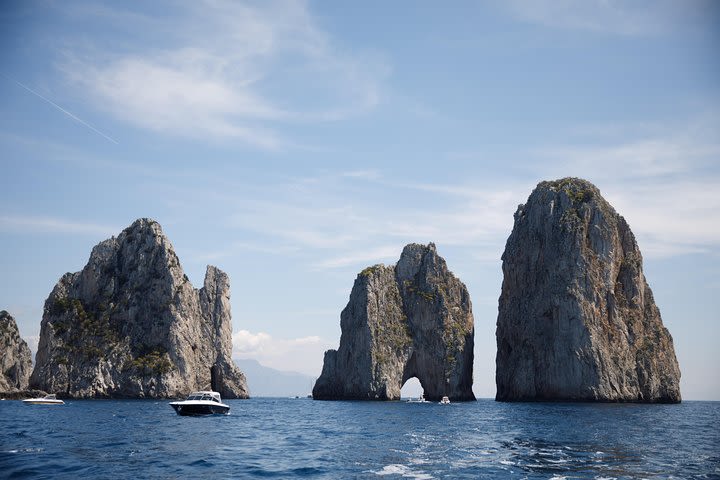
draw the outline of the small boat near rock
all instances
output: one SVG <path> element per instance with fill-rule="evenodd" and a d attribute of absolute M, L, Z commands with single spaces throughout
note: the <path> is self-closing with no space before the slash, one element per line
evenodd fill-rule
<path fill-rule="evenodd" d="M 443 396 L 439 404 L 443 405 L 447 405 L 450 404 L 450 401 L 448 396 Z"/>
<path fill-rule="evenodd" d="M 419 398 L 415 399 L 410 398 L 412 399 L 407 400 L 407 403 L 430 403 L 424 398 L 424 394 L 421 394 L 421 395 Z"/>
<path fill-rule="evenodd" d="M 49 394 L 42 397 L 26 399 L 22 400 L 23 404 L 30 405 L 64 405 L 64 401 L 56 398 L 56 394 Z"/>
<path fill-rule="evenodd" d="M 230 407 L 222 402 L 219 392 L 209 391 L 192 392 L 184 401 L 169 402 L 178 415 L 188 416 L 209 415 L 225 415 L 229 414 Z"/>

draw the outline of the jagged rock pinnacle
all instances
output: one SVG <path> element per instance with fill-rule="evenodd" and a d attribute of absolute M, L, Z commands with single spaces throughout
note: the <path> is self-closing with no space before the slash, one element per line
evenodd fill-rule
<path fill-rule="evenodd" d="M 208 266 L 203 288 L 195 290 L 183 271 L 175 251 L 158 223 L 150 219 L 139 219 L 117 236 L 104 241 L 93 248 L 87 265 L 80 272 L 64 274 L 45 302 L 36 364 L 30 383 L 32 387 L 72 397 L 179 397 L 200 389 L 216 389 L 226 398 L 246 398 L 248 394 L 245 377 L 231 360 L 231 330 L 228 276 L 215 267 Z"/>
<path fill-rule="evenodd" d="M 32 361 L 30 349 L 27 344 L 20 336 L 17 325 L 13 317 L 7 311 L 3 310 L 0 313 L 0 392 L 7 392 L 17 390 L 23 390 L 27 388 L 32 368 Z"/>
<path fill-rule="evenodd" d="M 515 214 L 514 226 L 502 257 L 504 276 L 497 323 L 497 352 L 496 367 L 497 400 L 567 400 L 590 401 L 678 402 L 681 398 L 679 386 L 680 374 L 670 334 L 663 324 L 651 291 L 643 274 L 641 253 L 626 221 L 608 203 L 592 183 L 576 178 L 566 178 L 557 181 L 541 182 Z"/>

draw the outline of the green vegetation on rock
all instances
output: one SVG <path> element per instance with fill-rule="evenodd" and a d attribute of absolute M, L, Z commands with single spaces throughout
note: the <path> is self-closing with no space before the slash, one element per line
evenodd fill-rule
<path fill-rule="evenodd" d="M 588 182 L 577 178 L 567 177 L 562 179 L 553 181 L 542 182 L 541 185 L 545 185 L 557 191 L 563 191 L 574 204 L 590 201 L 593 198 L 594 194 L 592 185 Z"/>
<path fill-rule="evenodd" d="M 131 360 L 130 365 L 134 370 L 142 376 L 152 376 L 161 375 L 167 373 L 173 369 L 173 365 L 169 358 L 167 351 L 163 346 L 155 346 L 153 347 L 145 347 L 142 349 L 144 353 Z"/>
<path fill-rule="evenodd" d="M 437 294 L 435 292 L 427 290 L 421 290 L 418 285 L 414 282 L 409 280 L 404 280 L 403 284 L 407 292 L 418 295 L 426 301 L 429 302 L 433 302 L 436 298 Z"/>
<path fill-rule="evenodd" d="M 377 272 L 384 266 L 380 264 L 377 264 L 366 268 L 361 271 L 359 275 L 364 277 L 368 277 Z"/>
<path fill-rule="evenodd" d="M 120 342 L 118 334 L 110 324 L 106 305 L 100 303 L 97 307 L 95 312 L 85 306 L 79 298 L 57 297 L 49 307 L 50 312 L 55 316 L 60 316 L 62 319 L 56 319 L 51 323 L 56 336 L 63 338 L 66 350 L 70 353 L 80 355 L 89 360 L 104 358 L 107 352 Z"/>

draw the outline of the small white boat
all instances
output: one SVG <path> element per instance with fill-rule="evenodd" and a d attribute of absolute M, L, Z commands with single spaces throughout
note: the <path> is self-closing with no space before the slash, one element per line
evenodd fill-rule
<path fill-rule="evenodd" d="M 27 399 L 22 400 L 23 403 L 27 405 L 63 405 L 64 401 L 56 398 L 56 394 L 49 394 L 43 397 Z"/>
<path fill-rule="evenodd" d="M 439 404 L 444 405 L 450 404 L 450 400 L 449 400 L 448 396 L 443 396 Z"/>
<path fill-rule="evenodd" d="M 184 401 L 169 402 L 178 415 L 188 416 L 224 414 L 225 415 L 229 414 L 230 407 L 222 402 L 219 392 L 207 391 L 192 392 Z"/>
<path fill-rule="evenodd" d="M 407 403 L 430 403 L 424 398 L 424 394 L 423 394 L 417 399 L 412 399 L 407 400 Z"/>

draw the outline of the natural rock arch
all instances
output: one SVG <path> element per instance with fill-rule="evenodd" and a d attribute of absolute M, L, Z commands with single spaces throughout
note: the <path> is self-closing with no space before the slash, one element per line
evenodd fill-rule
<path fill-rule="evenodd" d="M 398 400 L 402 386 L 410 378 L 417 377 L 423 387 L 426 398 L 433 400 L 448 396 L 454 400 L 475 400 L 472 385 L 474 326 L 470 297 L 464 284 L 448 270 L 444 259 L 437 255 L 435 245 L 431 243 L 427 246 L 415 244 L 406 246 L 396 266 L 375 265 L 362 271 L 356 278 L 348 304 L 341 314 L 341 337 L 339 350 L 328 350 L 325 354 L 323 371 L 313 390 L 313 399 L 329 399 Z"/>
<path fill-rule="evenodd" d="M 402 383 L 401 390 L 401 398 L 417 397 L 421 394 L 424 394 L 424 390 L 421 383 L 417 377 L 414 376 L 407 379 Z"/>

